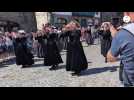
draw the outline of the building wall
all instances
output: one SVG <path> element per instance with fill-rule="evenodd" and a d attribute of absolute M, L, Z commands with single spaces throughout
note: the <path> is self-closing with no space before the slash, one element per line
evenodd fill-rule
<path fill-rule="evenodd" d="M 99 11 L 97 15 L 96 12 L 52 12 L 52 17 L 53 21 L 52 19 L 52 24 L 56 25 L 54 24 L 58 23 L 58 19 L 61 18 L 63 18 L 67 20 L 68 23 L 69 21 L 74 19 L 79 21 L 82 26 L 87 26 L 88 24 L 88 20 L 92 18 L 94 21 L 95 17 L 98 21 L 100 18 L 100 13 Z"/>
<path fill-rule="evenodd" d="M 56 26 L 59 27 L 63 25 L 64 23 L 60 23 L 59 20 L 59 19 L 63 19 L 66 20 L 67 23 L 70 21 L 72 17 L 72 12 L 52 12 L 51 19 L 51 23 Z M 66 23 L 65 23 L 65 24 L 66 24 Z"/>
<path fill-rule="evenodd" d="M 118 16 L 117 12 L 101 12 L 102 23 L 104 21 L 112 21 L 110 20 L 114 17 L 118 17 Z"/>
<path fill-rule="evenodd" d="M 36 21 L 35 15 L 34 12 L 0 12 L 0 20 L 5 20 L 6 22 L 6 20 L 15 22 L 19 24 L 22 30 L 23 29 L 27 31 L 27 32 L 36 31 L 37 30 Z"/>
<path fill-rule="evenodd" d="M 67 24 L 71 19 L 73 17 L 66 15 L 53 15 L 53 23 L 51 23 L 55 25 L 60 24 L 58 20 L 59 19 L 63 18 L 63 19 L 67 21 Z"/>
<path fill-rule="evenodd" d="M 74 19 L 77 19 L 81 25 L 81 26 L 86 27 L 89 25 L 95 25 L 99 24 L 100 20 L 100 12 L 73 12 L 73 14 L 72 14 Z"/>
<path fill-rule="evenodd" d="M 82 21 L 83 23 L 85 19 L 88 25 L 88 20 L 92 18 L 93 22 L 95 20 L 93 19 L 100 20 L 100 16 L 100 12 L 97 12 L 98 13 L 99 13 L 97 16 L 96 12 L 92 12 L 86 12 L 86 16 L 82 14 L 80 14 L 84 12 L 79 12 L 80 16 L 74 16 L 73 13 L 75 12 L 50 12 L 52 13 L 48 12 L 36 12 L 36 16 L 37 24 L 38 29 L 41 29 L 42 28 L 42 24 L 44 24 L 48 22 L 49 22 L 54 25 L 58 26 L 62 26 L 62 22 L 60 25 L 59 19 L 62 18 L 60 19 L 64 19 L 68 22 L 67 23 L 73 19 L 78 19 L 81 24 Z"/>
<path fill-rule="evenodd" d="M 52 14 L 59 15 L 63 15 L 72 16 L 72 12 L 52 12 Z"/>
<path fill-rule="evenodd" d="M 42 25 L 47 23 L 50 22 L 50 17 L 51 15 L 47 12 L 35 12 L 36 14 L 37 27 L 38 29 L 42 29 Z"/>

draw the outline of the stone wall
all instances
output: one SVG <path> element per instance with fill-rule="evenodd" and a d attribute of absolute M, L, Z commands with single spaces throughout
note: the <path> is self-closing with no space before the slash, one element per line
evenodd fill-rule
<path fill-rule="evenodd" d="M 35 14 L 34 12 L 0 12 L 0 20 L 5 20 L 6 22 L 6 20 L 15 22 L 19 24 L 22 30 L 23 29 L 27 31 L 27 32 L 36 31 L 37 30 L 37 26 Z"/>
<path fill-rule="evenodd" d="M 116 17 L 117 15 L 117 13 L 115 12 L 101 12 L 101 16 L 102 22 L 105 21 L 111 21 L 112 16 L 113 17 Z"/>
<path fill-rule="evenodd" d="M 37 12 L 35 13 L 36 15 L 37 27 L 38 29 L 42 29 L 42 24 L 46 24 L 46 23 L 50 22 L 50 17 L 51 17 L 49 13 L 47 12 Z"/>

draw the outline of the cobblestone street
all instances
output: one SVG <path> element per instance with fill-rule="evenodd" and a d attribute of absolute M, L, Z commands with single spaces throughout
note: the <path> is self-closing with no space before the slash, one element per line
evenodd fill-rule
<path fill-rule="evenodd" d="M 118 78 L 118 73 L 119 67 L 118 69 L 119 64 L 118 62 L 116 63 L 105 63 L 104 60 L 103 56 L 100 55 L 100 46 L 98 45 L 93 45 L 88 47 L 84 45 L 84 49 L 87 57 L 89 66 L 87 71 L 81 72 L 84 74 L 81 77 L 71 76 L 70 72 L 66 72 L 65 69 L 66 53 L 64 52 L 61 53 L 62 57 L 64 60 L 64 64 L 60 65 L 60 69 L 56 71 L 49 71 L 49 67 L 43 66 L 43 61 L 44 60 L 35 58 L 36 64 L 32 66 L 34 67 L 29 68 L 21 69 L 21 66 L 17 66 L 14 64 L 4 65 L 2 66 L 1 64 L 0 73 L 0 87 L 43 87 L 120 87 L 119 76 Z"/>

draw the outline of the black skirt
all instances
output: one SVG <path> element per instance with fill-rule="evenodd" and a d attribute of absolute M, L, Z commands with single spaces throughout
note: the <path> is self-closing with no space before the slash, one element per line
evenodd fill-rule
<path fill-rule="evenodd" d="M 69 71 L 73 71 L 77 72 L 75 71 L 79 72 L 88 68 L 88 63 L 83 49 L 82 45 L 80 41 L 80 31 L 76 31 L 69 34 L 71 35 L 69 35 L 70 41 L 68 42 L 67 49 L 67 59 L 66 64 L 67 62 L 66 66 L 66 70 Z"/>
<path fill-rule="evenodd" d="M 19 65 L 30 65 L 34 64 L 34 60 L 33 59 L 34 57 L 30 50 L 28 48 L 26 42 L 26 38 L 20 38 L 22 39 L 18 38 L 14 41 L 14 47 L 16 58 L 16 64 Z"/>
<path fill-rule="evenodd" d="M 111 45 L 111 41 L 112 43 L 111 39 L 101 39 L 101 53 L 105 58 L 107 54 L 110 49 Z"/>
<path fill-rule="evenodd" d="M 39 44 L 37 48 L 37 54 L 38 58 L 44 58 L 44 53 L 43 49 L 42 44 Z"/>
<path fill-rule="evenodd" d="M 112 38 L 111 33 L 109 31 L 103 32 L 104 31 L 99 31 L 98 33 L 101 37 L 100 36 L 101 40 L 101 53 L 105 58 L 111 46 Z"/>
<path fill-rule="evenodd" d="M 56 65 L 62 63 L 63 63 L 60 53 L 56 44 L 56 42 L 50 41 L 49 41 L 47 45 L 46 52 L 44 59 L 44 65 L 47 66 Z"/>
<path fill-rule="evenodd" d="M 63 63 L 63 61 L 61 57 L 60 52 L 59 50 L 56 41 L 57 43 L 56 38 L 56 34 L 54 33 L 49 34 L 46 38 L 47 38 L 47 45 L 45 50 L 44 65 L 47 66 L 56 65 L 62 63 Z"/>
<path fill-rule="evenodd" d="M 37 47 L 37 56 L 40 58 L 44 58 L 45 52 L 45 45 L 46 45 L 43 41 L 43 37 L 41 36 L 37 37 L 34 39 L 39 41 L 37 42 L 39 43 Z"/>

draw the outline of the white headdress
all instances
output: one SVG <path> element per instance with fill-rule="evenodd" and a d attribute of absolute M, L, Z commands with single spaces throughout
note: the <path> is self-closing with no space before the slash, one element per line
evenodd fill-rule
<path fill-rule="evenodd" d="M 19 30 L 18 33 L 27 33 L 23 30 Z"/>

